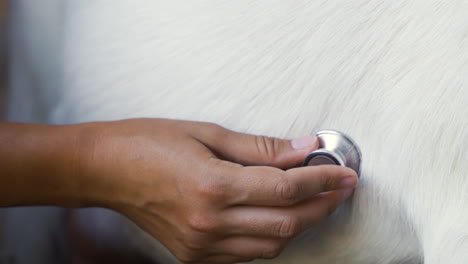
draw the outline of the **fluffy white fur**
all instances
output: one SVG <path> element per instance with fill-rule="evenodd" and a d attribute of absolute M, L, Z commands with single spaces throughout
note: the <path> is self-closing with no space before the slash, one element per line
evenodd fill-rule
<path fill-rule="evenodd" d="M 41 14 L 15 25 L 19 32 L 14 47 L 13 87 L 11 119 L 55 123 L 68 123 L 136 117 L 158 117 L 210 121 L 238 131 L 288 138 L 305 135 L 324 128 L 346 131 L 360 146 L 363 154 L 361 182 L 352 199 L 326 222 L 304 234 L 288 248 L 281 257 L 267 263 L 468 263 L 468 80 L 468 0 L 410 0 L 299 0 L 295 1 L 275 0 L 192 0 L 117 1 L 113 0 L 48 1 L 57 10 L 43 21 Z M 153 240 L 136 230 L 132 237 L 148 254 L 157 259 L 162 253 L 153 249 Z M 31 1 L 15 0 L 17 13 L 25 14 L 37 7 Z"/>

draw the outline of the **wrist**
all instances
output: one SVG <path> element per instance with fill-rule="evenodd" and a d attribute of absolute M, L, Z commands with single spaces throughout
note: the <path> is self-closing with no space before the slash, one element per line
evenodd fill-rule
<path fill-rule="evenodd" d="M 68 127 L 75 138 L 74 149 L 75 151 L 72 165 L 73 170 L 68 173 L 73 174 L 76 180 L 76 184 L 70 187 L 70 200 L 75 200 L 78 207 L 104 207 L 111 208 L 115 196 L 123 191 L 116 180 L 114 169 L 117 165 L 113 159 L 114 155 L 109 155 L 108 151 L 113 149 L 113 146 L 108 147 L 107 140 L 112 135 L 106 135 L 107 128 L 113 122 L 95 122 L 91 123 L 87 123 L 72 125 Z"/>
<path fill-rule="evenodd" d="M 63 187 L 63 202 L 59 206 L 74 207 L 96 207 L 101 205 L 100 195 L 106 190 L 102 188 L 100 183 L 101 175 L 92 170 L 91 164 L 96 163 L 95 148 L 96 142 L 98 142 L 99 134 L 99 123 L 84 123 L 62 126 L 55 131 L 60 139 L 56 146 L 62 149 L 57 149 L 58 156 L 60 156 L 58 164 L 50 164 L 50 168 L 58 171 L 62 171 L 62 175 L 55 175 L 56 179 Z"/>
<path fill-rule="evenodd" d="M 118 210 L 123 206 L 131 203 L 127 200 L 136 195 L 129 192 L 131 183 L 125 180 L 128 177 L 122 177 L 126 172 L 121 164 L 127 151 L 128 146 L 119 142 L 125 138 L 125 131 L 118 127 L 119 122 L 94 122 L 74 125 L 73 129 L 76 137 L 76 146 L 75 169 L 76 177 L 80 182 L 75 188 L 75 195 L 82 205 L 80 206 L 105 207 L 111 209 Z M 117 136 L 112 132 L 118 130 L 122 135 Z"/>
<path fill-rule="evenodd" d="M 87 149 L 92 149 L 92 138 L 93 124 L 86 124 L 59 126 L 30 124 L 0 123 L 0 206 L 55 205 L 53 206 L 75 207 L 94 206 L 98 204 L 96 190 L 91 179 L 85 172 L 86 165 L 84 156 L 88 153 Z"/>

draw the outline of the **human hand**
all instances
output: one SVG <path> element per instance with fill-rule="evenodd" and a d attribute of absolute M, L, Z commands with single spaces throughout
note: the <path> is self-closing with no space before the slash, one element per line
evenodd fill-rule
<path fill-rule="evenodd" d="M 336 209 L 342 201 L 349 197 L 358 180 L 355 172 L 348 168 L 336 166 L 316 166 L 296 168 L 310 152 L 317 148 L 315 137 L 311 136 L 291 141 L 237 133 L 213 124 L 196 122 L 159 119 L 132 119 L 114 122 L 96 123 L 83 147 L 82 173 L 91 179 L 100 191 L 98 199 L 101 205 L 123 213 L 142 228 L 158 239 L 181 261 L 187 263 L 227 263 L 247 261 L 257 258 L 272 258 L 277 256 L 288 241 L 301 232 L 317 223 Z"/>

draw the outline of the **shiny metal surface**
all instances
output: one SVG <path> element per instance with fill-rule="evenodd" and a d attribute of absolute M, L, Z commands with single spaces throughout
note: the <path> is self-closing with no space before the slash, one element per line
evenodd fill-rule
<path fill-rule="evenodd" d="M 324 130 L 316 133 L 319 143 L 319 148 L 308 155 L 303 164 L 305 166 L 323 165 L 327 164 L 345 166 L 354 170 L 358 175 L 360 174 L 361 152 L 359 148 L 351 138 L 340 132 L 332 130 Z"/>

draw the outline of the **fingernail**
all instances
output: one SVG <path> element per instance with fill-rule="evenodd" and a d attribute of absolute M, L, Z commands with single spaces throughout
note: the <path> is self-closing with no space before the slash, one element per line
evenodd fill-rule
<path fill-rule="evenodd" d="M 309 136 L 303 136 L 305 137 L 298 138 L 291 140 L 291 144 L 292 148 L 297 150 L 306 148 L 314 145 L 317 140 L 317 137 L 313 135 Z"/>
<path fill-rule="evenodd" d="M 353 189 L 344 189 L 346 190 L 342 190 L 341 193 L 342 197 L 342 201 L 346 200 L 347 199 L 352 195 L 353 191 Z"/>
<path fill-rule="evenodd" d="M 342 188 L 353 188 L 357 185 L 357 181 L 356 177 L 348 176 L 340 181 L 339 187 Z"/>

